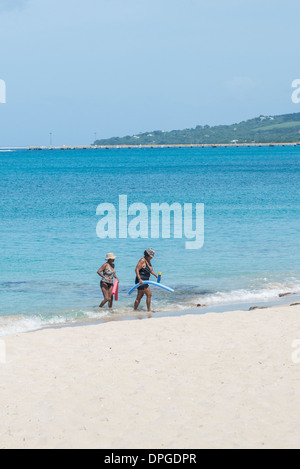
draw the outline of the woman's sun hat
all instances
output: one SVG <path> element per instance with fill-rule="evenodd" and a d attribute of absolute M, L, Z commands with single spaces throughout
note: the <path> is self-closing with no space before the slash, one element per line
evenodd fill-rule
<path fill-rule="evenodd" d="M 109 259 L 114 260 L 118 257 L 116 256 L 112 253 L 107 253 L 106 258 L 106 260 L 111 260 Z"/>
<path fill-rule="evenodd" d="M 151 248 L 147 249 L 145 252 L 148 256 L 153 258 L 155 255 L 155 251 Z"/>

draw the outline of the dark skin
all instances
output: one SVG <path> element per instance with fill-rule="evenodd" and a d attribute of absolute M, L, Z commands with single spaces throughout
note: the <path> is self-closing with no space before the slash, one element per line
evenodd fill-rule
<path fill-rule="evenodd" d="M 134 310 L 137 310 L 142 298 L 146 295 L 146 301 L 148 312 L 151 312 L 151 303 L 152 293 L 150 288 L 149 285 L 146 289 L 142 290 L 138 290 L 137 295 L 134 306 Z M 152 267 L 151 265 L 151 261 L 152 257 L 150 256 L 146 256 L 139 260 L 139 261 L 136 267 L 135 272 L 138 279 L 140 285 L 143 285 L 143 281 L 140 277 L 139 271 L 143 268 L 145 268 L 148 263 L 149 269 L 150 267 L 151 274 L 158 278 L 158 275 L 154 272 Z"/>
<path fill-rule="evenodd" d="M 104 299 L 103 300 L 99 306 L 101 309 L 107 302 L 109 308 L 112 308 L 113 302 L 113 297 L 112 292 L 113 288 L 113 284 L 109 284 L 105 282 L 101 282 L 101 288 L 103 295 Z M 104 272 L 109 266 L 114 272 L 114 278 L 118 279 L 115 272 L 115 265 L 113 260 L 109 259 L 105 264 L 104 263 L 97 272 L 98 275 L 103 279 L 105 279 L 105 276 L 101 273 Z"/>

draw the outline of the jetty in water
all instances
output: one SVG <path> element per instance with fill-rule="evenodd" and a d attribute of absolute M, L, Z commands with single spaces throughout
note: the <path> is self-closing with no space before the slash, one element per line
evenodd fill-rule
<path fill-rule="evenodd" d="M 300 142 L 290 142 L 286 143 L 237 143 L 215 144 L 162 144 L 140 145 L 100 145 L 78 146 L 65 146 L 67 145 L 53 147 L 55 146 L 48 147 L 44 146 L 35 146 L 27 147 L 27 149 L 31 151 L 46 150 L 88 150 L 107 149 L 105 150 L 114 149 L 149 149 L 160 148 L 158 149 L 167 148 L 208 148 L 245 147 L 276 147 L 283 146 L 281 147 L 292 146 L 299 146 Z"/>
<path fill-rule="evenodd" d="M 107 150 L 112 149 L 151 149 L 158 148 L 156 149 L 177 148 L 224 148 L 231 147 L 229 148 L 254 147 L 273 147 L 300 146 L 300 142 L 286 142 L 284 143 L 237 143 L 215 144 L 162 144 L 140 145 L 98 145 L 76 146 L 65 146 L 67 145 L 59 146 L 40 146 L 18 147 L 0 147 L 0 151 L 5 152 L 5 151 L 26 150 L 32 151 L 53 150 L 70 150 L 94 150 L 103 149 Z"/>

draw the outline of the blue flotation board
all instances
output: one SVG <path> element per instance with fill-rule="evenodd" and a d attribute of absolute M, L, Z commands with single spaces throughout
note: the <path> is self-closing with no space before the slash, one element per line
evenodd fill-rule
<path fill-rule="evenodd" d="M 146 284 L 153 285 L 160 288 L 170 292 L 173 293 L 174 293 L 174 290 L 169 287 L 166 286 L 161 284 L 161 283 L 154 282 L 149 280 L 150 281 L 143 281 L 143 284 Z M 129 295 L 136 289 L 141 286 L 143 286 L 138 283 L 134 287 L 130 289 L 128 293 Z"/>

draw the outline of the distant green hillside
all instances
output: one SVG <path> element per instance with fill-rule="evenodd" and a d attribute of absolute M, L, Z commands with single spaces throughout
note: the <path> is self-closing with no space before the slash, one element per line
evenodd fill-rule
<path fill-rule="evenodd" d="M 189 144 L 212 144 L 241 143 L 279 143 L 300 142 L 300 113 L 296 113 L 277 116 L 262 116 L 236 124 L 215 126 L 211 127 L 207 125 L 198 127 L 191 129 L 167 131 L 155 131 L 147 132 L 132 136 L 116 137 L 94 141 L 94 145 L 148 145 Z"/>

